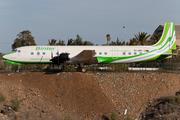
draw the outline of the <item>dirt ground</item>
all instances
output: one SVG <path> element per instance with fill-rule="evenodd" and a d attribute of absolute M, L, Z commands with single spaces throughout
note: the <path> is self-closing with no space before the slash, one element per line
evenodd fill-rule
<path fill-rule="evenodd" d="M 173 95 L 180 90 L 180 83 L 179 74 L 163 73 L 141 73 L 101 72 L 97 72 L 93 73 L 89 72 L 85 73 L 75 72 L 63 72 L 57 73 L 35 72 L 24 72 L 26 73 L 0 75 L 0 91 L 7 97 L 6 102 L 0 104 L 0 111 L 5 108 L 4 104 L 7 106 L 11 104 L 11 100 L 17 97 L 20 101 L 21 108 L 16 112 L 11 110 L 7 115 L 0 113 L 0 119 L 4 119 L 35 120 L 59 120 L 63 119 L 68 116 L 76 120 L 103 120 L 107 119 L 108 115 L 111 111 L 115 111 L 118 115 L 120 120 L 122 120 L 128 115 L 137 120 L 141 118 L 141 114 L 152 101 L 159 98 L 163 96 L 168 96 Z M 127 111 L 126 115 L 123 114 Z"/>

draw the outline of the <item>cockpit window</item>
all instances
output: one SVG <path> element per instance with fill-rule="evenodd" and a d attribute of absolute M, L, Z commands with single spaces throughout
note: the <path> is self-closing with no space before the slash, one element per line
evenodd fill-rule
<path fill-rule="evenodd" d="M 18 50 L 16 49 L 12 51 L 16 52 Z"/>
<path fill-rule="evenodd" d="M 20 51 L 22 50 L 18 50 L 18 53 L 22 52 Z"/>

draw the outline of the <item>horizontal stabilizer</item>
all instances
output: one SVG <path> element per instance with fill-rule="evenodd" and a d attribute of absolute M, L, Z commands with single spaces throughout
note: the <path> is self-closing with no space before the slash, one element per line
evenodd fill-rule
<path fill-rule="evenodd" d="M 160 55 L 164 55 L 167 56 L 170 55 L 177 55 L 177 53 L 171 53 L 167 54 L 169 53 L 165 53 Z"/>

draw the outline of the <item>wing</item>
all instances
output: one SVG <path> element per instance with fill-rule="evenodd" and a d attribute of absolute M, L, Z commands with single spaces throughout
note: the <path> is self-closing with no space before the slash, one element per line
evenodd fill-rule
<path fill-rule="evenodd" d="M 84 50 L 77 55 L 73 57 L 68 61 L 67 62 L 67 63 L 72 64 L 78 63 L 91 64 L 98 63 L 97 58 L 93 56 L 96 54 L 95 51 L 96 50 Z"/>

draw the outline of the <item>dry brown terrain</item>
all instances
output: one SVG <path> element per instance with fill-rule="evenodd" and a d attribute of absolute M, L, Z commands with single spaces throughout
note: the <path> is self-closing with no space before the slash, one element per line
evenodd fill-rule
<path fill-rule="evenodd" d="M 62 120 L 66 115 L 70 116 L 74 119 L 79 120 L 104 120 L 112 110 L 118 113 L 119 119 L 123 119 L 127 116 L 123 113 L 127 108 L 127 112 L 133 119 L 140 119 L 139 115 L 140 116 L 150 102 L 160 97 L 165 96 L 173 95 L 180 90 L 180 80 L 178 74 L 162 73 L 161 74 L 155 73 L 127 73 L 99 72 L 93 73 L 89 72 L 85 73 L 75 72 L 48 73 L 38 72 L 30 72 L 28 73 L 11 74 L 5 75 L 0 75 L 0 91 L 7 97 L 6 102 L 0 105 L 0 110 L 4 109 L 3 104 L 10 105 L 12 99 L 17 97 L 21 102 L 21 109 L 17 112 L 11 111 L 6 115 L 0 113 L 0 119 L 18 119 L 23 120 L 27 119 L 44 120 Z"/>

